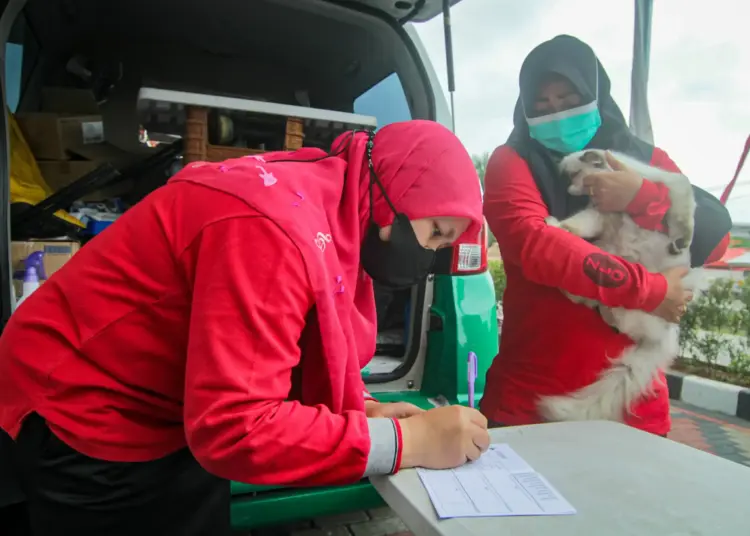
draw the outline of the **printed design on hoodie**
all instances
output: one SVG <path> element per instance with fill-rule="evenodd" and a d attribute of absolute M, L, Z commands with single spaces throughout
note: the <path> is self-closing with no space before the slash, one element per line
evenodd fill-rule
<path fill-rule="evenodd" d="M 330 234 L 326 234 L 321 232 L 318 232 L 315 239 L 315 243 L 318 248 L 323 252 L 325 251 L 327 244 L 332 241 L 332 237 Z"/>

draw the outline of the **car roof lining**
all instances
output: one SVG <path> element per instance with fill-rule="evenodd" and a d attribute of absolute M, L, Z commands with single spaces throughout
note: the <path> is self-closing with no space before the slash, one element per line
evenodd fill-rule
<path fill-rule="evenodd" d="M 194 87 L 181 89 L 199 90 L 200 80 L 226 86 L 226 92 L 242 97 L 243 88 L 231 91 L 232 79 L 242 86 L 242 77 L 283 81 L 292 72 L 296 83 L 319 97 L 316 101 L 349 102 L 393 71 L 395 62 L 397 72 L 418 75 L 403 43 L 389 24 L 381 19 L 321 0 L 214 0 L 207 2 L 176 0 L 31 0 L 27 6 L 27 15 L 46 50 L 57 50 L 61 55 L 83 50 L 91 54 L 117 56 L 125 63 L 136 61 L 142 64 L 144 81 L 155 85 L 166 77 L 164 57 L 174 58 L 173 71 L 178 78 L 192 78 Z M 249 61 L 253 66 L 252 73 L 246 72 Z M 312 28 L 315 36 L 312 40 L 309 35 Z"/>

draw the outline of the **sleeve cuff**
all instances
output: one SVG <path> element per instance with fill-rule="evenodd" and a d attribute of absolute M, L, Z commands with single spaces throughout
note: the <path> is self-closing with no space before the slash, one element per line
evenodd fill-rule
<path fill-rule="evenodd" d="M 629 205 L 625 209 L 628 214 L 632 216 L 637 216 L 645 213 L 653 200 L 660 197 L 660 190 L 657 184 L 647 179 L 643 179 L 641 187 Z"/>
<path fill-rule="evenodd" d="M 401 434 L 400 427 L 396 420 L 383 418 L 368 418 L 367 420 L 371 444 L 366 467 L 363 477 L 393 474 L 398 470 L 401 462 Z"/>
<path fill-rule="evenodd" d="M 646 312 L 651 312 L 659 306 L 663 301 L 667 291 L 667 279 L 661 274 L 651 274 L 651 279 L 650 284 L 651 286 L 649 294 L 642 306 L 642 310 Z"/>
<path fill-rule="evenodd" d="M 402 433 L 401 426 L 400 422 L 396 419 L 392 419 L 396 431 L 397 441 L 397 450 L 396 461 L 393 472 L 394 474 L 399 472 L 401 468 L 402 461 L 403 445 L 403 438 Z"/>

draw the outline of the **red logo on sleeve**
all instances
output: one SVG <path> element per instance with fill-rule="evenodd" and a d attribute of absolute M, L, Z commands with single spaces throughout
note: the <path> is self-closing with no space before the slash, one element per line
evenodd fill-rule
<path fill-rule="evenodd" d="M 592 253 L 585 258 L 583 262 L 583 271 L 593 282 L 599 286 L 607 288 L 618 288 L 628 281 L 629 275 L 624 266 L 610 256 L 600 253 Z"/>

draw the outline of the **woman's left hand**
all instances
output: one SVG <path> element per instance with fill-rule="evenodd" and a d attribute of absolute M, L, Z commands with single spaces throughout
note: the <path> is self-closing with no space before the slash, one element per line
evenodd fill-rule
<path fill-rule="evenodd" d="M 384 403 L 380 403 L 372 400 L 364 401 L 367 418 L 391 418 L 400 419 L 409 417 L 424 412 L 422 409 L 412 404 L 404 402 Z"/>
<path fill-rule="evenodd" d="M 590 174 L 583 179 L 583 183 L 597 209 L 602 212 L 624 212 L 638 193 L 643 183 L 643 178 L 615 158 L 611 153 L 607 152 L 606 156 L 609 165 L 613 171 L 602 171 Z"/>

